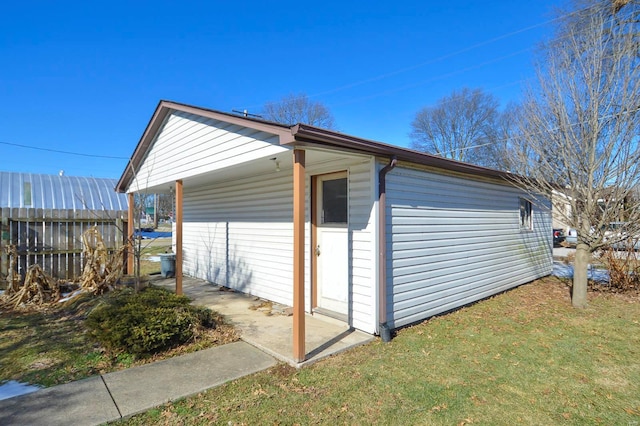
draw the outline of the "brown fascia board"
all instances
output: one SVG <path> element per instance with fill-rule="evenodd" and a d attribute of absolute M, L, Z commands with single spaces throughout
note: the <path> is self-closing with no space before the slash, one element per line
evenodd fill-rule
<path fill-rule="evenodd" d="M 299 124 L 292 127 L 291 131 L 295 139 L 294 145 L 318 145 L 330 147 L 337 147 L 351 151 L 368 153 L 380 156 L 393 157 L 395 156 L 398 160 L 462 173 L 492 178 L 512 180 L 515 176 L 508 172 L 501 171 L 448 159 L 384 143 L 363 139 L 340 133 L 303 124 Z"/>
<path fill-rule="evenodd" d="M 210 109 L 198 107 L 171 101 L 160 101 L 115 188 L 117 192 L 125 192 L 135 175 L 135 171 L 143 161 L 165 119 L 171 112 L 180 111 L 255 129 L 269 133 L 278 135 L 280 145 L 286 145 L 303 146 L 307 145 L 337 148 L 347 151 L 390 157 L 395 156 L 398 160 L 468 174 L 500 179 L 512 180 L 515 176 L 508 172 L 500 171 L 444 158 L 396 146 L 355 137 L 337 132 L 303 124 L 291 126 L 250 117 L 245 117 Z"/>
<path fill-rule="evenodd" d="M 284 145 L 293 141 L 291 133 L 290 126 L 255 118 L 245 117 L 210 109 L 202 108 L 171 101 L 161 100 L 159 103 L 135 149 L 133 154 L 126 167 L 115 188 L 117 192 L 125 192 L 135 175 L 135 171 L 144 160 L 160 128 L 169 114 L 175 111 L 179 111 L 193 114 L 208 118 L 251 128 L 269 133 L 278 135 L 280 143 Z"/>
<path fill-rule="evenodd" d="M 224 112 L 216 110 L 189 105 L 172 101 L 161 101 L 161 104 L 173 110 L 185 112 L 229 123 L 247 127 L 266 132 L 276 134 L 281 137 L 290 137 L 290 130 L 291 126 L 253 117 L 246 117 L 231 113 Z"/>

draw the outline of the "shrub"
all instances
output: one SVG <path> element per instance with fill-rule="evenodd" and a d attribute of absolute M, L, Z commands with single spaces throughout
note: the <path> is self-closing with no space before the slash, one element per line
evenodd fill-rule
<path fill-rule="evenodd" d="M 176 295 L 166 290 L 154 287 L 149 287 L 137 293 L 129 288 L 114 291 L 106 296 L 103 301 L 89 313 L 86 322 L 91 334 L 106 347 L 111 350 L 145 356 L 169 349 L 187 342 L 195 337 L 202 327 L 213 328 L 216 324 L 212 313 L 209 309 L 190 306 L 188 298 Z"/>
<path fill-rule="evenodd" d="M 604 250 L 601 258 L 609 272 L 610 281 L 609 284 L 610 289 L 614 291 L 627 292 L 634 290 L 640 290 L 640 263 L 637 258 L 632 245 L 625 250 L 621 250 L 617 251 L 611 248 Z"/>

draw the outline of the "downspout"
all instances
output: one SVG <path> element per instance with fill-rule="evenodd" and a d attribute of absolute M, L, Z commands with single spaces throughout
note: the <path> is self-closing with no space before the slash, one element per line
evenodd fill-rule
<path fill-rule="evenodd" d="M 378 220 L 379 224 L 378 233 L 378 239 L 379 243 L 378 247 L 379 265 L 379 301 L 378 305 L 379 309 L 379 330 L 380 336 L 383 342 L 389 342 L 391 339 L 391 331 L 387 323 L 387 311 L 386 301 L 387 289 L 386 266 L 387 255 L 386 244 L 386 175 L 397 165 L 397 159 L 394 155 L 390 160 L 389 164 L 380 170 L 378 183 L 379 187 L 378 202 Z"/>

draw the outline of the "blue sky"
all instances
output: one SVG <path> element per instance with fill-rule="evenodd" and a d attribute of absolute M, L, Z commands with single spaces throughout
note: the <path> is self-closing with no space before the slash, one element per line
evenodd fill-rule
<path fill-rule="evenodd" d="M 234 109 L 258 113 L 263 104 L 293 93 L 303 93 L 325 104 L 333 112 L 339 132 L 402 146 L 409 146 L 410 124 L 418 110 L 463 87 L 481 88 L 498 97 L 502 104 L 519 99 L 521 88 L 534 77 L 533 58 L 538 43 L 551 35 L 552 8 L 561 5 L 560 0 L 510 1 L 328 1 L 317 2 L 213 1 L 152 2 L 26 1 L 4 3 L 0 21 L 0 170 L 54 174 L 63 169 L 67 175 L 119 178 L 156 106 L 161 98 L 229 112 Z M 81 156 L 24 148 L 19 145 L 86 154 Z"/>

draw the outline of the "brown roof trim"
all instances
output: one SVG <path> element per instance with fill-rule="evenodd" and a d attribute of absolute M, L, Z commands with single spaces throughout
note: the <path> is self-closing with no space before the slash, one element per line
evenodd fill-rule
<path fill-rule="evenodd" d="M 174 111 L 180 111 L 233 124 L 254 128 L 254 129 L 278 135 L 281 144 L 286 144 L 292 142 L 293 138 L 291 134 L 290 126 L 255 118 L 245 117 L 210 109 L 197 107 L 172 101 L 161 100 L 158 104 L 137 145 L 132 156 L 127 165 L 115 188 L 117 192 L 125 192 L 135 176 L 135 172 L 142 163 L 155 139 L 157 133 L 163 124 L 167 116 Z"/>
<path fill-rule="evenodd" d="M 308 144 L 335 147 L 387 157 L 395 156 L 398 160 L 469 174 L 501 179 L 513 178 L 511 173 L 457 161 L 375 141 L 367 140 L 299 123 L 292 128 L 292 133 L 296 140 L 295 145 Z"/>
<path fill-rule="evenodd" d="M 305 146 L 323 146 L 350 151 L 389 157 L 395 156 L 398 160 L 468 174 L 500 179 L 512 179 L 513 175 L 509 173 L 444 158 L 384 143 L 368 140 L 313 126 L 302 124 L 290 126 L 264 120 L 232 114 L 210 109 L 197 107 L 172 101 L 161 100 L 158 105 L 133 153 L 132 157 L 119 180 L 116 187 L 116 192 L 125 192 L 133 179 L 137 170 L 147 154 L 167 116 L 174 111 L 180 111 L 237 125 L 244 126 L 269 133 L 278 135 L 280 144 L 284 145 Z"/>
<path fill-rule="evenodd" d="M 133 179 L 135 174 L 134 172 L 140 164 L 144 157 L 154 135 L 164 121 L 167 111 L 162 108 L 162 100 L 156 108 L 142 136 L 135 149 L 133 154 L 123 172 L 115 188 L 116 192 L 126 192 L 127 188 Z"/>
<path fill-rule="evenodd" d="M 232 113 L 229 113 L 207 108 L 198 107 L 186 104 L 170 101 L 162 100 L 160 104 L 175 110 L 189 113 L 209 118 L 243 126 L 250 127 L 272 133 L 277 132 L 283 132 L 289 135 L 291 126 L 275 122 L 253 117 L 247 117 Z M 253 123 L 253 126 L 247 126 L 247 122 Z"/>

